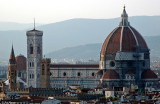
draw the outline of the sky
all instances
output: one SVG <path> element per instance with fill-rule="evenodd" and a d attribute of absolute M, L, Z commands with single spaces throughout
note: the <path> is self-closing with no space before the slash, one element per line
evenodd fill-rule
<path fill-rule="evenodd" d="M 85 18 L 102 19 L 115 18 L 120 16 L 118 15 L 122 12 L 124 4 L 125 4 L 127 12 L 128 14 L 129 12 L 129 16 L 140 16 L 144 15 L 147 16 L 160 15 L 160 0 L 0 0 L 0 22 L 10 22 L 27 23 L 31 23 L 33 22 L 33 18 L 36 18 L 36 22 L 39 23 L 50 23 L 76 18 Z"/>

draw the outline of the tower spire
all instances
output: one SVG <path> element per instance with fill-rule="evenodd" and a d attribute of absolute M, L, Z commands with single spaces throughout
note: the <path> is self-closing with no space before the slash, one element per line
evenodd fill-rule
<path fill-rule="evenodd" d="M 7 76 L 9 84 L 8 88 L 10 91 L 17 88 L 16 85 L 16 77 L 17 79 L 16 72 L 16 61 L 14 53 L 13 44 L 12 45 L 11 52 L 9 61 L 8 70 L 8 76 Z"/>
<path fill-rule="evenodd" d="M 123 8 L 125 9 L 125 3 Z"/>
<path fill-rule="evenodd" d="M 13 45 L 12 43 L 12 47 L 10 56 L 9 63 L 11 64 L 15 64 L 16 62 L 14 52 Z"/>
<path fill-rule="evenodd" d="M 128 13 L 127 15 L 125 8 L 127 7 L 124 5 L 122 14 L 121 15 L 121 20 L 119 24 L 119 26 L 128 26 L 129 25 L 128 18 Z"/>
<path fill-rule="evenodd" d="M 34 31 L 35 29 L 35 17 L 34 19 Z"/>

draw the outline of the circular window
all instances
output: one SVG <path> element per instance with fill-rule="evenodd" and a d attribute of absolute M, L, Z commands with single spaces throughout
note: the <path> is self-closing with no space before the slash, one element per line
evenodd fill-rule
<path fill-rule="evenodd" d="M 66 72 L 65 73 L 64 71 L 63 76 L 66 76 Z"/>
<path fill-rule="evenodd" d="M 93 76 L 96 74 L 93 72 L 92 75 Z"/>
<path fill-rule="evenodd" d="M 77 76 L 80 76 L 82 74 L 79 72 L 78 71 Z"/>
<path fill-rule="evenodd" d="M 114 67 L 115 66 L 115 62 L 111 61 L 110 64 L 111 67 Z"/>

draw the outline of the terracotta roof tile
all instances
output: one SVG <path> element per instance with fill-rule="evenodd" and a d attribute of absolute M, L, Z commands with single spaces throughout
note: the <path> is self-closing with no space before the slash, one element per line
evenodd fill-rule
<path fill-rule="evenodd" d="M 136 41 L 134 37 L 134 36 L 131 31 L 128 27 L 124 27 L 123 35 L 122 42 L 122 51 L 125 52 L 133 52 L 134 50 L 135 45 L 136 47 Z"/>
<path fill-rule="evenodd" d="M 143 79 L 156 79 L 157 77 L 157 76 L 152 70 L 148 69 L 149 70 L 145 70 L 142 74 L 141 76 L 142 78 Z"/>
<path fill-rule="evenodd" d="M 118 51 L 120 50 L 120 46 L 121 36 L 121 29 L 123 28 L 119 27 L 113 34 L 110 38 L 108 42 L 108 44 L 106 48 L 106 54 L 114 54 Z"/>
<path fill-rule="evenodd" d="M 104 54 L 106 46 L 107 43 L 112 34 L 117 28 L 115 28 L 107 37 L 104 42 L 101 49 L 101 54 Z"/>
<path fill-rule="evenodd" d="M 101 78 L 102 79 L 120 79 L 119 75 L 116 71 L 112 70 L 107 70 L 103 75 Z"/>
<path fill-rule="evenodd" d="M 17 66 L 17 70 L 26 70 L 26 57 L 22 56 L 17 56 L 16 58 Z"/>
<path fill-rule="evenodd" d="M 52 64 L 51 63 L 50 68 L 97 68 L 98 70 L 99 66 L 98 64 Z"/>
<path fill-rule="evenodd" d="M 137 30 L 136 32 L 136 28 L 135 30 L 132 26 L 131 28 L 135 34 L 137 38 L 139 45 L 143 48 L 147 48 L 148 50 L 148 47 L 145 41 L 141 35 Z"/>

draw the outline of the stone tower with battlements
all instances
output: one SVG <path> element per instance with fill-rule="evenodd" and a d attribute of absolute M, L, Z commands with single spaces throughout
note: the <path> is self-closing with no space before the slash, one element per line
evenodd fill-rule
<path fill-rule="evenodd" d="M 50 64 L 51 60 L 49 59 L 41 59 L 40 62 L 40 87 L 43 88 L 50 88 Z"/>
<path fill-rule="evenodd" d="M 27 81 L 28 87 L 32 86 L 32 87 L 36 88 L 40 87 L 40 64 L 39 60 L 42 59 L 42 41 L 43 31 L 36 30 L 35 27 L 33 30 L 27 31 L 26 35 L 27 37 L 27 66 L 26 64 L 27 68 Z"/>

